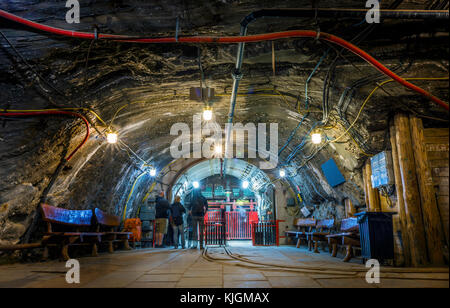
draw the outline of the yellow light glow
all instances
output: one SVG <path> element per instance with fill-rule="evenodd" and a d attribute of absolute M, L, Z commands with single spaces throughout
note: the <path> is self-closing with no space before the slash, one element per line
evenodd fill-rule
<path fill-rule="evenodd" d="M 113 144 L 117 143 L 118 139 L 118 137 L 117 133 L 109 132 L 111 133 L 107 133 L 107 142 L 111 144 Z"/>
<path fill-rule="evenodd" d="M 220 145 L 215 145 L 214 152 L 219 155 L 223 154 L 222 153 L 222 145 L 218 144 Z"/>
<path fill-rule="evenodd" d="M 213 114 L 211 109 L 207 107 L 203 111 L 203 119 L 206 121 L 210 121 L 212 118 Z"/>
<path fill-rule="evenodd" d="M 320 133 L 313 133 L 311 136 L 311 140 L 313 144 L 320 144 L 322 141 L 322 137 Z"/>

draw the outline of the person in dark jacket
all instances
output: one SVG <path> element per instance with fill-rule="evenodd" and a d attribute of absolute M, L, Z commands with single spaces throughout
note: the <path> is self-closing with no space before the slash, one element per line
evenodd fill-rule
<path fill-rule="evenodd" d="M 164 197 L 164 191 L 161 191 L 159 195 L 156 199 L 156 203 L 155 228 L 155 235 L 156 235 L 155 239 L 156 243 L 155 244 L 157 248 L 163 248 L 163 239 L 168 230 L 168 222 L 170 207 L 169 203 Z"/>
<path fill-rule="evenodd" d="M 171 214 L 170 219 L 173 231 L 174 248 L 177 249 L 179 245 L 179 236 L 181 236 L 181 245 L 183 250 L 185 248 L 184 225 L 184 219 L 183 215 L 187 212 L 182 204 L 181 205 L 181 200 L 180 196 L 175 196 L 174 202 L 171 206 L 170 211 Z"/>
<path fill-rule="evenodd" d="M 193 197 L 191 201 L 191 209 L 190 214 L 192 215 L 192 219 L 193 237 L 191 249 L 197 249 L 197 242 L 199 236 L 200 238 L 200 249 L 203 249 L 203 244 L 204 222 L 204 218 L 205 214 L 208 210 L 208 203 L 205 197 L 201 195 L 200 190 L 196 189 L 193 192 Z"/>

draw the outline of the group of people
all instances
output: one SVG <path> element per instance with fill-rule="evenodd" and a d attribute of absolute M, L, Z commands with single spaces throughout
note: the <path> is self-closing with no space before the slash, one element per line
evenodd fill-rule
<path fill-rule="evenodd" d="M 160 248 L 164 247 L 163 242 L 164 237 L 168 232 L 169 224 L 173 231 L 173 244 L 176 249 L 181 245 L 181 248 L 186 248 L 185 234 L 184 215 L 187 213 L 185 208 L 181 203 L 181 199 L 179 195 L 174 198 L 174 203 L 170 205 L 168 201 L 165 197 L 164 191 L 161 191 L 156 199 L 155 234 L 155 247 Z M 203 249 L 204 216 L 208 209 L 208 204 L 206 198 L 202 196 L 199 190 L 194 190 L 189 211 L 188 212 L 187 222 L 189 231 L 189 235 L 188 239 L 191 245 L 190 249 L 197 249 L 199 241 L 200 245 L 200 249 Z M 182 241 L 178 241 L 180 237 Z"/>

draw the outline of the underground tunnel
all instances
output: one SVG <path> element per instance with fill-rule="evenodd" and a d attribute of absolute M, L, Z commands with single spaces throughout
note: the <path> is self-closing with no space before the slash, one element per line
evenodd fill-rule
<path fill-rule="evenodd" d="M 448 288 L 449 204 L 448 36 L 449 1 L 435 0 L 343 1 L 257 1 L 253 0 L 177 1 L 59 1 L 5 0 L 0 5 L 0 287 L 93 287 L 206 288 L 381 287 Z M 77 264 L 79 275 L 67 276 L 68 264 Z M 380 271 L 371 278 L 366 275 L 369 266 Z"/>

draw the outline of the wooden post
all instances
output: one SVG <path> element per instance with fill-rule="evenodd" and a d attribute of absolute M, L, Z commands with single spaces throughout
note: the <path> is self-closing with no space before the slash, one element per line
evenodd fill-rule
<path fill-rule="evenodd" d="M 402 183 L 397 149 L 396 140 L 396 132 L 395 127 L 393 122 L 391 122 L 390 127 L 390 139 L 393 164 L 394 177 L 396 190 L 397 201 L 396 206 L 399 215 L 394 215 L 393 219 L 394 223 L 394 230 L 400 238 L 403 258 L 405 266 L 410 266 L 411 264 L 410 241 L 407 230 L 407 221 L 403 196 L 403 187 Z"/>
<path fill-rule="evenodd" d="M 429 259 L 432 264 L 444 264 L 444 259 L 442 246 L 445 242 L 442 232 L 442 228 L 438 210 L 436 198 L 431 171 L 428 164 L 428 160 L 423 133 L 423 127 L 422 120 L 410 115 L 409 121 L 410 125 L 413 149 L 416 167 L 416 172 L 419 188 L 422 207 L 422 213 Z"/>
<path fill-rule="evenodd" d="M 369 209 L 369 199 L 368 186 L 368 182 L 366 176 L 366 169 L 365 165 L 363 165 L 362 170 L 363 182 L 364 186 L 365 202 L 367 209 L 368 211 Z"/>
<path fill-rule="evenodd" d="M 346 217 L 353 217 L 356 212 L 355 208 L 351 200 L 347 198 L 344 201 L 345 205 L 345 209 Z"/>
<path fill-rule="evenodd" d="M 379 197 L 379 193 L 377 189 L 373 188 L 372 187 L 371 176 L 372 174 L 370 161 L 369 158 L 366 162 L 365 166 L 364 170 L 365 169 L 367 185 L 366 190 L 367 188 L 368 197 L 369 201 L 368 206 L 368 210 L 376 212 L 381 211 L 380 201 Z"/>
<path fill-rule="evenodd" d="M 427 249 L 421 210 L 420 205 L 420 198 L 419 189 L 416 176 L 416 169 L 410 131 L 408 116 L 403 114 L 396 114 L 394 118 L 396 133 L 396 141 L 398 156 L 401 177 L 403 189 L 403 196 L 407 221 L 407 229 L 410 242 L 411 262 L 412 266 L 418 266 L 427 264 Z"/>

